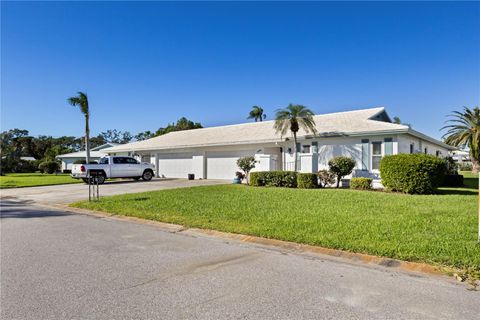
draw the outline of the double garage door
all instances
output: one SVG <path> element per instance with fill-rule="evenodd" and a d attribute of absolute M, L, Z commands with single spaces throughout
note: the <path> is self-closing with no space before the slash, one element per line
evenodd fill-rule
<path fill-rule="evenodd" d="M 204 164 L 204 172 L 206 169 L 206 179 L 231 179 L 235 177 L 235 172 L 239 170 L 236 163 L 237 159 L 241 157 L 253 155 L 255 151 L 247 150 L 243 151 L 213 152 L 206 152 L 206 160 Z M 198 163 L 195 164 L 197 169 L 194 172 L 193 153 L 177 153 L 175 154 L 159 154 L 158 166 L 159 174 L 169 178 L 187 178 L 188 173 L 197 173 L 196 179 L 198 177 Z"/>

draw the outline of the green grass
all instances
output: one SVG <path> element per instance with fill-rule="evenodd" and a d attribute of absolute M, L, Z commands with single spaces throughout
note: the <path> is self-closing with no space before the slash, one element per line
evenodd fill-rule
<path fill-rule="evenodd" d="M 88 208 L 123 215 L 180 224 L 190 227 L 204 228 L 285 240 L 412 261 L 418 261 L 466 269 L 480 270 L 480 246 L 477 242 L 477 198 L 478 178 L 470 174 L 466 178 L 466 186 L 461 188 L 444 188 L 439 195 L 408 195 L 383 192 L 327 189 L 314 190 L 252 187 L 241 185 L 206 186 L 105 197 L 99 202 L 80 202 L 71 205 L 77 207 Z"/>
<path fill-rule="evenodd" d="M 71 178 L 69 174 L 57 174 L 27 173 L 18 173 L 14 174 L 7 174 L 4 176 L 0 176 L 0 189 L 9 188 L 29 187 L 36 186 L 40 186 L 53 185 L 64 184 L 79 183 L 84 181 L 76 179 Z"/>

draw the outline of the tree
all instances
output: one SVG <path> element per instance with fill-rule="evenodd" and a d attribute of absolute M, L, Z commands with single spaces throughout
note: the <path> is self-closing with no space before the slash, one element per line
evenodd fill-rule
<path fill-rule="evenodd" d="M 307 133 L 312 132 L 314 135 L 316 132 L 314 117 L 313 119 L 314 114 L 311 110 L 306 107 L 301 105 L 297 105 L 289 104 L 286 108 L 277 110 L 275 118 L 274 128 L 277 134 L 280 133 L 282 137 L 289 131 L 292 133 L 294 140 L 295 161 L 294 164 L 295 171 L 297 171 L 298 166 L 297 151 L 297 134 L 300 128 L 303 128 Z"/>
<path fill-rule="evenodd" d="M 264 121 L 262 120 L 266 119 L 266 114 L 264 114 L 264 109 L 258 106 L 253 106 L 251 111 L 250 112 L 248 117 L 246 118 L 249 119 L 254 119 L 256 123 L 258 121 Z"/>
<path fill-rule="evenodd" d="M 78 95 L 67 99 L 68 103 L 73 106 L 78 106 L 80 109 L 85 118 L 85 142 L 86 158 L 86 162 L 89 163 L 90 161 L 90 146 L 89 137 L 90 133 L 89 124 L 89 105 L 88 98 L 86 94 L 82 92 L 77 92 Z"/>
<path fill-rule="evenodd" d="M 480 109 L 478 106 L 471 109 L 464 106 L 462 112 L 458 111 L 454 111 L 449 115 L 450 119 L 447 120 L 445 126 L 440 130 L 447 130 L 443 137 L 446 143 L 456 147 L 460 147 L 463 148 L 468 147 L 471 161 L 472 163 L 472 170 L 474 173 L 478 173 L 480 169 Z"/>
<path fill-rule="evenodd" d="M 254 167 L 255 169 L 255 164 L 256 162 L 254 157 L 252 156 L 248 156 L 240 158 L 237 161 L 237 165 L 245 174 L 245 176 L 247 184 L 248 184 L 249 180 L 249 173 Z"/>
<path fill-rule="evenodd" d="M 154 136 L 157 136 L 169 133 L 170 132 L 186 130 L 201 128 L 203 128 L 203 127 L 200 123 L 191 121 L 184 117 L 183 117 L 178 120 L 176 124 L 174 123 L 170 124 L 165 128 L 160 128 L 155 132 Z"/>
<path fill-rule="evenodd" d="M 396 124 L 401 124 L 401 120 L 398 116 L 394 116 L 396 117 L 393 117 L 393 123 Z"/>
<path fill-rule="evenodd" d="M 339 156 L 332 159 L 328 162 L 329 168 L 330 171 L 334 174 L 335 174 L 337 182 L 336 185 L 337 189 L 338 188 L 341 180 L 344 176 L 348 175 L 352 172 L 354 168 L 356 163 L 355 162 L 352 158 L 343 156 Z"/>
<path fill-rule="evenodd" d="M 149 139 L 153 137 L 154 137 L 154 133 L 148 130 L 147 131 L 141 132 L 136 135 L 134 137 L 136 141 L 140 141 Z"/>
<path fill-rule="evenodd" d="M 126 131 L 120 131 L 116 129 L 112 129 L 114 130 L 108 130 L 104 132 L 103 132 L 98 136 L 101 136 L 105 142 L 116 143 L 121 144 L 130 143 L 133 138 L 132 134 L 130 132 Z"/>

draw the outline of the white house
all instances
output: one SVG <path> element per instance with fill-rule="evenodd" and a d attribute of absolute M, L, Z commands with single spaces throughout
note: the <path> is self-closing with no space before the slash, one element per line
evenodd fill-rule
<path fill-rule="evenodd" d="M 77 160 L 85 160 L 86 156 L 86 151 L 77 151 L 79 152 L 67 153 L 69 154 L 58 155 L 56 158 L 60 159 L 62 163 L 61 168 L 62 171 L 67 170 L 71 170 L 73 163 Z M 113 143 L 107 143 L 100 146 L 95 147 L 90 150 L 90 155 L 91 161 L 98 161 L 102 157 L 108 154 L 104 149 L 116 146 L 119 146 L 119 144 Z"/>
<path fill-rule="evenodd" d="M 146 140 L 117 146 L 102 150 L 111 154 L 121 152 L 130 152 L 155 165 L 157 177 L 167 177 L 186 178 L 189 173 L 195 174 L 195 178 L 208 179 L 232 179 L 238 170 L 236 162 L 239 157 L 254 155 L 258 162 L 254 171 L 277 170 L 294 170 L 294 144 L 290 135 L 281 138 L 273 128 L 274 121 L 262 121 L 264 122 L 247 123 L 173 132 Z M 454 148 L 404 125 L 392 123 L 384 108 L 376 108 L 319 115 L 314 117 L 318 134 L 307 134 L 302 130 L 298 131 L 299 168 L 300 172 L 316 172 L 320 169 L 328 167 L 328 161 L 333 157 L 342 155 L 352 157 L 357 163 L 353 176 L 363 176 L 378 177 L 380 160 L 385 155 L 404 153 L 426 153 L 438 156 L 445 156 Z"/>

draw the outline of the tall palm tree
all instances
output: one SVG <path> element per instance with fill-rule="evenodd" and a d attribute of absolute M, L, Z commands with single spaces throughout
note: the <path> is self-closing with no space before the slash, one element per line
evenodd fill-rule
<path fill-rule="evenodd" d="M 90 163 L 90 146 L 89 137 L 90 133 L 89 124 L 89 107 L 88 98 L 86 94 L 82 92 L 77 92 L 78 95 L 67 99 L 68 103 L 73 106 L 78 106 L 83 114 L 85 118 L 85 141 L 86 159 L 86 163 Z"/>
<path fill-rule="evenodd" d="M 246 119 L 254 119 L 256 123 L 258 121 L 264 121 L 262 120 L 266 119 L 266 114 L 264 114 L 264 109 L 258 106 L 253 106 L 251 112 L 250 110 L 249 117 Z"/>
<path fill-rule="evenodd" d="M 290 104 L 285 108 L 277 110 L 275 119 L 274 128 L 277 134 L 280 133 L 282 137 L 289 131 L 292 133 L 294 141 L 295 161 L 295 171 L 297 171 L 298 166 L 297 151 L 297 133 L 301 127 L 308 133 L 311 132 L 315 134 L 316 132 L 316 127 L 315 122 L 313 117 L 314 113 L 309 109 L 302 105 L 298 105 Z"/>
<path fill-rule="evenodd" d="M 458 147 L 469 147 L 470 158 L 472 162 L 472 170 L 474 173 L 478 173 L 480 169 L 480 109 L 478 106 L 472 109 L 463 106 L 463 112 L 453 111 L 449 116 L 452 118 L 445 122 L 450 124 L 445 126 L 441 130 L 447 130 L 443 137 L 446 143 Z"/>

